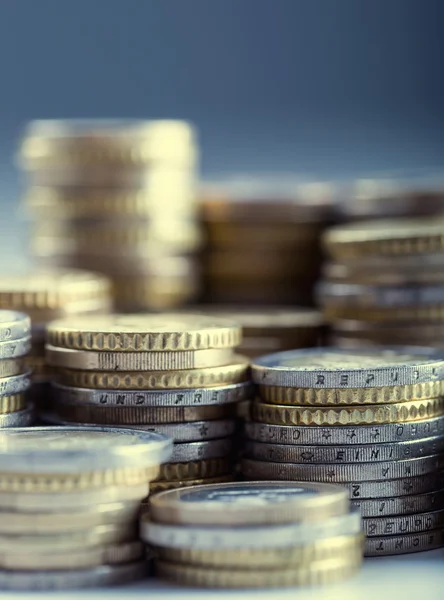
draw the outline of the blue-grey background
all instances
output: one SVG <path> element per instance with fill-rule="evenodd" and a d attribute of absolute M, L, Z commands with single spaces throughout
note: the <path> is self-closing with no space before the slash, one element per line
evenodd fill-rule
<path fill-rule="evenodd" d="M 200 131 L 203 173 L 208 177 L 221 172 L 282 171 L 327 178 L 424 167 L 441 168 L 444 155 L 444 79 L 442 74 L 444 2 L 433 0 L 0 0 L 0 206 L 9 212 L 17 202 L 19 187 L 12 157 L 23 123 L 32 118 L 81 117 L 159 117 L 191 119 Z"/>

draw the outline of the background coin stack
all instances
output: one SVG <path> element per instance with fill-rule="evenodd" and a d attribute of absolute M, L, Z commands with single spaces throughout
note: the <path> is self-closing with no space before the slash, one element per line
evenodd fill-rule
<path fill-rule="evenodd" d="M 205 301 L 221 303 L 258 304 L 298 304 L 304 306 L 313 305 L 313 287 L 319 275 L 321 261 L 320 234 L 331 221 L 331 188 L 323 184 L 285 185 L 271 184 L 263 181 L 251 182 L 235 181 L 203 188 L 203 215 L 207 239 L 207 247 L 204 257 Z"/>
<path fill-rule="evenodd" d="M 29 354 L 26 358 L 26 368 L 32 371 L 32 386 L 30 397 L 38 408 L 49 408 L 51 392 L 50 383 L 53 375 L 45 360 L 45 335 L 47 323 L 57 318 L 85 314 L 99 314 L 109 312 L 111 306 L 110 283 L 104 276 L 86 271 L 53 269 L 49 270 L 25 272 L 21 274 L 0 277 L 0 308 L 22 311 L 31 316 L 32 326 L 32 346 Z"/>
<path fill-rule="evenodd" d="M 298 350 L 271 355 L 255 360 L 252 367 L 253 381 L 257 383 L 261 399 L 252 405 L 253 421 L 246 425 L 246 440 L 242 470 L 247 479 L 280 479 L 343 484 L 347 489 L 353 504 L 361 509 L 367 539 L 365 552 L 367 556 L 413 552 L 443 546 L 444 503 L 442 476 L 444 461 L 444 398 L 444 355 L 430 349 L 404 347 L 399 349 L 342 351 L 334 348 Z"/>
<path fill-rule="evenodd" d="M 317 585 L 342 580 L 354 574 L 361 564 L 364 539 L 359 511 L 351 512 L 346 491 L 337 486 L 293 483 L 257 482 L 198 486 L 191 489 L 170 490 L 157 495 L 151 500 L 150 515 L 142 516 L 141 535 L 156 558 L 156 571 L 161 578 L 191 586 L 223 588 Z"/>
<path fill-rule="evenodd" d="M 32 404 L 27 401 L 27 392 L 30 386 L 30 373 L 26 363 L 26 356 L 29 352 L 31 345 L 31 326 L 29 317 L 23 313 L 6 310 L 0 310 L 0 428 L 26 426 L 32 423 L 34 419 L 34 412 Z"/>
<path fill-rule="evenodd" d="M 156 477 L 160 463 L 170 459 L 172 448 L 171 440 L 157 434 L 124 429 L 65 427 L 24 428 L 4 429 L 0 434 L 0 588 L 32 590 L 98 586 L 124 583 L 143 576 L 146 572 L 143 557 L 143 547 L 138 538 L 138 520 L 140 501 L 148 493 L 150 480 Z"/>
<path fill-rule="evenodd" d="M 21 147 L 20 163 L 28 175 L 30 185 L 25 200 L 25 206 L 34 221 L 31 232 L 32 255 L 45 265 L 92 269 L 109 276 L 112 281 L 116 308 L 120 311 L 131 312 L 182 305 L 196 296 L 200 288 L 199 271 L 196 253 L 201 246 L 202 236 L 197 207 L 196 179 L 197 147 L 194 131 L 188 123 L 180 121 L 115 122 L 111 121 L 38 121 L 30 124 Z"/>
<path fill-rule="evenodd" d="M 442 347 L 444 328 L 444 217 L 433 218 L 386 220 L 354 223 L 333 228 L 325 234 L 324 242 L 331 261 L 324 267 L 324 278 L 318 289 L 318 299 L 323 309 L 326 321 L 331 324 L 333 332 L 332 343 L 342 347 L 363 347 L 371 345 L 417 345 Z"/>
<path fill-rule="evenodd" d="M 75 422 L 143 427 L 171 435 L 176 443 L 171 462 L 162 466 L 158 479 L 151 491 L 230 478 L 233 471 L 233 435 L 237 403 L 250 396 L 248 359 L 234 354 L 233 349 L 241 342 L 241 327 L 229 321 L 200 315 L 164 314 L 160 315 L 134 315 L 62 320 L 54 322 L 48 328 L 48 344 L 46 348 L 48 362 L 58 370 L 58 383 L 54 389 L 55 412 L 59 420 Z"/>

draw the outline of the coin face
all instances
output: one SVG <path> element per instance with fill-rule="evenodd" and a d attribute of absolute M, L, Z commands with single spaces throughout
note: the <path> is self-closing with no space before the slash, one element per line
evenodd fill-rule
<path fill-rule="evenodd" d="M 308 486 L 291 485 L 289 486 L 278 486 L 269 484 L 265 484 L 253 487 L 246 484 L 238 484 L 229 486 L 221 484 L 195 490 L 189 489 L 180 494 L 180 501 L 197 503 L 204 502 L 210 502 L 216 506 L 225 504 L 244 506 L 269 506 L 287 502 L 303 496 L 304 500 L 308 497 L 313 497 L 319 495 L 320 491 Z"/>

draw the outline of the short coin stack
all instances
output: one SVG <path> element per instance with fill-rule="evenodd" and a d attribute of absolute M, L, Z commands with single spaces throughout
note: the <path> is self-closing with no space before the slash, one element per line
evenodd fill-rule
<path fill-rule="evenodd" d="M 171 462 L 162 466 L 158 480 L 152 487 L 152 491 L 228 478 L 232 475 L 232 444 L 237 404 L 251 394 L 248 359 L 234 354 L 233 349 L 241 342 L 241 330 L 238 325 L 226 320 L 198 315 L 165 314 L 159 315 L 130 315 L 62 320 L 54 322 L 48 327 L 48 343 L 46 349 L 48 361 L 58 371 L 58 382 L 54 388 L 55 412 L 60 421 L 141 427 L 170 435 L 176 442 Z"/>
<path fill-rule="evenodd" d="M 324 243 L 331 260 L 324 268 L 324 278 L 318 289 L 318 299 L 323 309 L 326 321 L 333 327 L 332 343 L 342 347 L 363 347 L 372 345 L 417 345 L 442 347 L 444 327 L 444 217 L 435 218 L 385 220 L 357 223 L 333 228 L 325 234 Z"/>
<path fill-rule="evenodd" d="M 256 359 L 252 367 L 253 381 L 257 383 L 260 399 L 252 405 L 253 421 L 246 424 L 246 437 L 242 470 L 247 479 L 300 480 L 314 482 L 341 483 L 346 487 L 353 505 L 361 509 L 367 539 L 365 552 L 367 556 L 413 552 L 443 546 L 444 504 L 442 470 L 444 463 L 444 355 L 430 349 L 404 347 L 399 349 L 346 351 L 333 348 L 298 350 L 271 355 Z"/>
<path fill-rule="evenodd" d="M 147 572 L 142 560 L 143 548 L 138 538 L 137 529 L 140 501 L 148 494 L 150 480 L 155 478 L 160 464 L 171 457 L 172 443 L 168 438 L 157 434 L 126 429 L 112 429 L 93 427 L 38 427 L 34 428 L 14 428 L 0 431 L 0 588 L 28 590 L 98 586 L 124 583 L 141 577 Z"/>
<path fill-rule="evenodd" d="M 111 277 L 116 307 L 120 311 L 131 312 L 180 306 L 196 296 L 200 288 L 198 261 L 196 254 L 201 245 L 202 235 L 198 216 L 196 185 L 197 144 L 192 126 L 184 121 L 99 121 L 39 121 L 29 124 L 21 149 L 21 164 L 28 174 L 30 184 L 25 200 L 26 208 L 34 219 L 31 238 L 33 256 L 44 265 L 92 269 Z"/>
<path fill-rule="evenodd" d="M 362 562 L 363 536 L 359 511 L 351 512 L 346 491 L 337 486 L 297 483 L 249 482 L 199 486 L 189 489 L 171 490 L 155 496 L 151 501 L 150 514 L 142 517 L 141 536 L 148 544 L 156 559 L 156 570 L 159 577 L 181 584 L 203 587 L 227 588 L 314 585 L 342 580 L 356 572 Z"/>
<path fill-rule="evenodd" d="M 320 240 L 321 233 L 331 221 L 331 191 L 329 187 L 321 184 L 291 185 L 284 187 L 261 181 L 251 183 L 247 186 L 235 182 L 208 187 L 203 193 L 203 215 L 207 236 L 208 247 L 204 257 L 205 300 L 209 302 L 264 305 L 284 304 L 308 306 L 313 305 L 313 287 L 319 275 L 321 263 Z"/>
<path fill-rule="evenodd" d="M 0 310 L 0 428 L 26 426 L 32 423 L 34 419 L 33 405 L 27 401 L 27 392 L 30 386 L 30 373 L 26 363 L 26 356 L 29 352 L 31 347 L 31 325 L 29 317 L 23 313 L 6 310 Z"/>

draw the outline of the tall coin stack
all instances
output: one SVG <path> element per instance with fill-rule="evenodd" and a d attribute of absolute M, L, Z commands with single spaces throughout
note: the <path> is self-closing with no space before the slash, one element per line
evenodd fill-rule
<path fill-rule="evenodd" d="M 171 461 L 162 466 L 158 480 L 152 486 L 152 491 L 227 479 L 232 476 L 233 464 L 232 442 L 235 426 L 236 404 L 250 395 L 248 359 L 234 354 L 233 349 L 241 342 L 241 328 L 232 322 L 200 315 L 165 314 L 159 315 L 132 315 L 60 320 L 52 323 L 48 329 L 47 360 L 58 371 L 58 383 L 54 387 L 56 417 L 61 421 L 139 427 L 170 435 L 176 443 Z"/>
<path fill-rule="evenodd" d="M 196 253 L 201 245 L 202 237 L 197 208 L 196 179 L 197 147 L 194 131 L 188 123 L 180 121 L 85 121 L 36 121 L 29 126 L 21 148 L 21 164 L 28 174 L 30 186 L 26 195 L 25 204 L 34 221 L 31 237 L 32 253 L 42 264 L 92 269 L 109 276 L 112 281 L 116 309 L 125 312 L 134 312 L 182 305 L 195 297 L 200 288 L 199 271 Z"/>
<path fill-rule="evenodd" d="M 309 305 L 313 305 L 313 287 L 319 275 L 321 263 L 320 240 L 321 233 L 331 221 L 331 189 L 323 184 L 292 185 L 284 187 L 259 181 L 247 184 L 214 184 L 203 190 L 203 215 L 207 237 L 207 247 L 204 258 L 205 300 L 213 303 Z"/>
<path fill-rule="evenodd" d="M 94 427 L 24 427 L 0 431 L 0 588 L 11 590 L 31 590 L 88 587 L 123 583 L 142 577 L 146 572 L 143 556 L 143 547 L 138 538 L 138 521 L 140 501 L 149 492 L 149 481 L 155 478 L 160 464 L 171 457 L 172 443 L 167 437 L 152 433 L 123 429 L 114 429 Z"/>
<path fill-rule="evenodd" d="M 27 392 L 30 386 L 30 373 L 26 361 L 26 356 L 29 352 L 31 347 L 31 326 L 29 316 L 23 313 L 6 310 L 0 310 L 0 428 L 11 427 L 20 427 L 30 425 L 34 419 L 33 405 L 27 401 Z"/>
<path fill-rule="evenodd" d="M 211 588 L 267 587 L 317 585 L 342 580 L 354 574 L 362 563 L 363 537 L 361 519 L 358 511 L 351 511 L 346 491 L 338 486 L 298 483 L 250 482 L 200 486 L 190 489 L 171 490 L 157 495 L 151 501 L 150 514 L 142 516 L 141 535 L 156 558 L 156 571 L 161 578 L 181 584 Z"/>
<path fill-rule="evenodd" d="M 324 268 L 324 279 L 318 289 L 318 298 L 327 320 L 333 327 L 333 343 L 345 347 L 363 347 L 371 344 L 384 345 L 417 345 L 443 347 L 444 326 L 444 217 L 435 218 L 386 220 L 356 223 L 333 228 L 326 233 L 324 240 L 326 249 L 332 261 Z"/>
<path fill-rule="evenodd" d="M 242 471 L 248 479 L 295 480 L 313 482 L 340 483 L 346 487 L 353 505 L 361 510 L 367 539 L 364 553 L 368 556 L 409 553 L 443 546 L 444 498 L 442 487 L 442 469 L 444 465 L 444 354 L 430 349 L 407 348 L 345 351 L 333 348 L 298 350 L 274 354 L 256 359 L 252 367 L 253 381 L 257 383 L 260 398 L 252 407 L 253 421 L 246 424 L 246 438 Z"/>
<path fill-rule="evenodd" d="M 32 271 L 16 275 L 0 276 L 0 308 L 22 311 L 31 317 L 32 325 L 32 346 L 26 361 L 27 368 L 32 371 L 32 386 L 30 396 L 39 408 L 48 408 L 50 404 L 50 384 L 53 374 L 46 362 L 44 349 L 47 323 L 60 317 L 87 314 L 99 314 L 109 312 L 111 306 L 110 283 L 104 276 L 86 271 L 53 269 L 52 270 Z"/>

